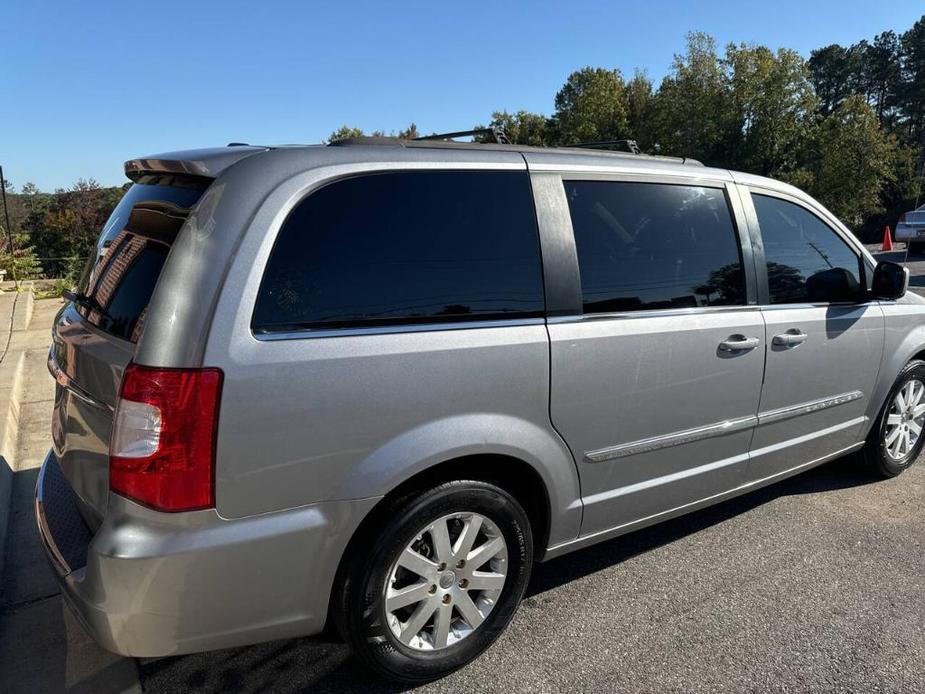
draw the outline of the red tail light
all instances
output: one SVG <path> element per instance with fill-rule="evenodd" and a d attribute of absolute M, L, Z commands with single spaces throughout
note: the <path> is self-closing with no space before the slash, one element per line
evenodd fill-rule
<path fill-rule="evenodd" d="M 158 510 L 167 511 L 183 511 L 213 507 L 215 443 L 223 373 L 218 369 L 159 369 L 129 364 L 124 373 L 116 409 L 110 447 L 110 490 Z"/>

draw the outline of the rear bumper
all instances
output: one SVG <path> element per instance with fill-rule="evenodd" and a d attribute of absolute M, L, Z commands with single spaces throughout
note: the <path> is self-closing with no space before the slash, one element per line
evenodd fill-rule
<path fill-rule="evenodd" d="M 112 494 L 107 515 L 94 535 L 87 529 L 77 510 L 73 493 L 62 474 L 52 451 L 48 452 L 36 486 L 36 520 L 50 562 L 67 601 L 90 634 L 106 649 L 127 656 L 155 657 L 243 645 L 265 640 L 318 633 L 325 624 L 331 587 L 340 558 L 355 528 L 378 499 L 326 503 L 236 520 L 224 520 L 213 510 L 176 514 L 159 513 Z"/>
<path fill-rule="evenodd" d="M 920 240 L 925 241 L 925 225 L 921 224 L 914 225 L 898 224 L 895 231 L 895 240 L 899 241 Z"/>

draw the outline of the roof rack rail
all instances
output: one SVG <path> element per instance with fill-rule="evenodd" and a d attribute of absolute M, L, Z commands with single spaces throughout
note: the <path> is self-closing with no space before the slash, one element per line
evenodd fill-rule
<path fill-rule="evenodd" d="M 634 154 L 642 154 L 638 146 L 636 140 L 630 139 L 617 139 L 615 140 L 606 140 L 600 141 L 584 142 L 567 145 L 567 147 L 578 148 L 605 149 L 610 149 L 616 147 L 623 147 L 628 152 Z"/>
<path fill-rule="evenodd" d="M 481 128 L 464 131 L 434 134 L 412 138 L 417 141 L 434 140 L 452 140 L 458 137 L 472 136 L 489 135 L 493 138 L 496 144 L 512 144 L 505 132 L 499 128 L 492 127 L 488 128 Z"/>

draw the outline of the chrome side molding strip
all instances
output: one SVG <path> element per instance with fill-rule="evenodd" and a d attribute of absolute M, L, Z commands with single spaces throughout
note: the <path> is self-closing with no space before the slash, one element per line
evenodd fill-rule
<path fill-rule="evenodd" d="M 845 393 L 791 406 L 771 410 L 758 414 L 758 422 L 759 426 L 784 420 L 826 409 L 858 400 L 864 397 L 863 391 L 856 390 Z"/>
<path fill-rule="evenodd" d="M 588 462 L 598 463 L 632 455 L 649 452 L 706 439 L 748 429 L 756 425 L 758 418 L 754 416 L 748 416 L 690 429 L 591 451 L 584 453 Z"/>
<path fill-rule="evenodd" d="M 587 462 L 598 463 L 694 442 L 796 417 L 855 401 L 864 397 L 862 390 L 849 392 L 796 405 L 771 410 L 751 416 L 728 420 L 713 424 L 585 452 L 584 456 Z"/>

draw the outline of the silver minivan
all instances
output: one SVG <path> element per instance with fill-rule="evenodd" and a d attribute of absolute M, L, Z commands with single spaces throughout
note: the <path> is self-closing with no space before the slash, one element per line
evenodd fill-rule
<path fill-rule="evenodd" d="M 51 445 L 35 491 L 37 523 L 67 601 L 88 631 L 107 649 L 130 656 L 166 656 L 314 633 L 334 623 L 362 662 L 382 676 L 407 683 L 429 680 L 462 666 L 487 648 L 510 622 L 527 585 L 533 564 L 738 495 L 860 449 L 875 474 L 894 477 L 914 462 L 925 440 L 925 300 L 907 292 L 908 272 L 899 265 L 876 262 L 841 223 L 809 196 L 784 183 L 679 159 L 581 149 L 357 138 L 320 146 L 242 146 L 162 154 L 126 162 L 132 185 L 105 226 L 79 285 L 56 319 L 48 365 L 57 383 Z"/>

